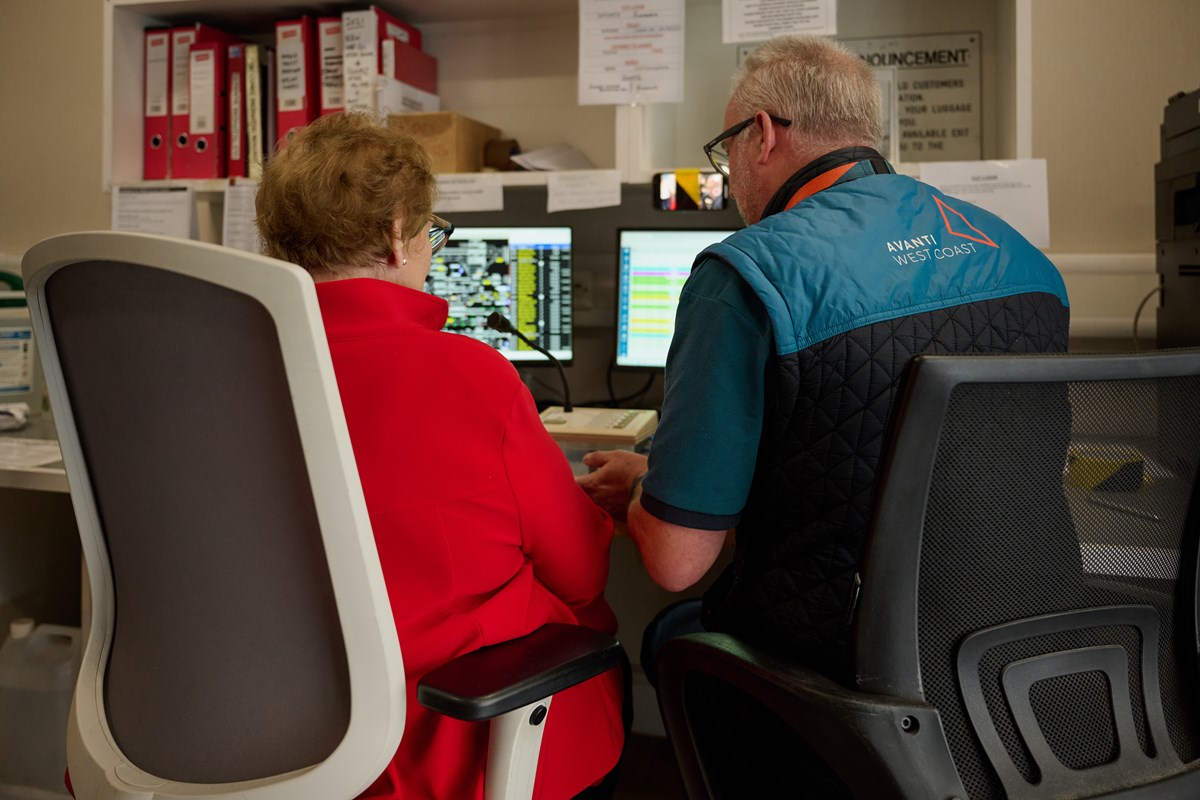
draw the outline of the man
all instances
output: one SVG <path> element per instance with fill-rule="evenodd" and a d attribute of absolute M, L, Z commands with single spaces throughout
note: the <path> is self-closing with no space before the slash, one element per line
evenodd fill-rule
<path fill-rule="evenodd" d="M 702 205 L 705 210 L 720 210 L 724 208 L 725 194 L 725 176 L 720 173 L 708 173 L 703 177 L 702 198 Z"/>
<path fill-rule="evenodd" d="M 725 112 L 726 130 L 704 147 L 714 166 L 731 177 L 731 193 L 748 227 L 700 253 L 682 293 L 667 368 L 662 418 L 649 459 L 627 452 L 592 453 L 584 460 L 596 471 L 578 480 L 596 502 L 627 523 L 651 578 L 670 591 L 684 590 L 702 577 L 718 557 L 730 528 L 738 528 L 733 563 L 704 597 L 703 624 L 815 667 L 847 684 L 854 682 L 850 639 L 855 580 L 871 508 L 876 472 L 896 388 L 907 360 L 918 353 L 1061 352 L 1067 347 L 1068 309 L 1063 281 L 1051 263 L 1000 218 L 895 172 L 875 149 L 882 133 L 879 89 L 867 64 L 835 43 L 811 37 L 783 37 L 762 45 L 744 62 Z"/>

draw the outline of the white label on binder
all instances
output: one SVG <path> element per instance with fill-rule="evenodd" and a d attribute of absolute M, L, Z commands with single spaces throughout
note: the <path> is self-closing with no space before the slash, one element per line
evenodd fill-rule
<path fill-rule="evenodd" d="M 198 51 L 191 56 L 190 85 L 191 108 L 189 126 L 192 136 L 207 134 L 215 134 L 215 98 L 216 94 L 215 77 L 215 60 L 214 53 L 210 51 Z"/>
<path fill-rule="evenodd" d="M 375 94 L 379 69 L 379 59 L 377 31 L 378 19 L 373 10 L 344 12 L 342 17 L 343 39 L 343 70 L 345 107 L 347 111 L 376 113 Z"/>
<path fill-rule="evenodd" d="M 304 105 L 306 81 L 305 64 L 301 25 L 284 25 L 277 28 L 278 92 L 277 98 L 279 111 L 293 111 L 302 109 Z"/>
<path fill-rule="evenodd" d="M 169 34 L 147 36 L 146 41 L 145 66 L 146 73 L 145 94 L 145 117 L 161 117 L 167 115 L 168 91 L 168 78 L 170 67 L 168 62 L 169 48 Z"/>
<path fill-rule="evenodd" d="M 320 24 L 319 41 L 322 68 L 321 95 L 321 109 L 334 108 L 341 108 L 344 104 L 342 23 L 339 21 Z"/>
<path fill-rule="evenodd" d="M 241 73 L 233 72 L 230 77 L 229 147 L 229 160 L 234 161 L 240 161 L 242 157 L 243 105 L 241 87 Z"/>
<path fill-rule="evenodd" d="M 408 44 L 410 43 L 410 36 L 408 31 L 402 27 L 391 22 L 386 22 L 386 37 Z"/>
<path fill-rule="evenodd" d="M 173 33 L 172 76 L 172 115 L 184 115 L 189 113 L 189 67 L 190 49 L 195 40 L 195 31 L 185 31 Z"/>

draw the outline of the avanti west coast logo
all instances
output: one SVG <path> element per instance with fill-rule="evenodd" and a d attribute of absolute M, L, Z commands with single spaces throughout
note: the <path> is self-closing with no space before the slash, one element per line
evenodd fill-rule
<path fill-rule="evenodd" d="M 944 240 L 940 241 L 933 233 L 886 242 L 887 251 L 899 266 L 913 265 L 932 260 L 943 260 L 976 253 L 979 246 L 999 247 L 989 236 L 970 223 L 961 213 L 951 207 L 941 199 L 935 196 L 935 201 L 946 229 L 943 234 Z"/>

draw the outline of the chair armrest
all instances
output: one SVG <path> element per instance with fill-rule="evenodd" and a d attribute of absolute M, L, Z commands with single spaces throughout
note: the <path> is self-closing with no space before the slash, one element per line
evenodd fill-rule
<path fill-rule="evenodd" d="M 417 699 L 425 707 L 454 718 L 466 721 L 488 720 L 552 695 L 607 671 L 620 663 L 621 646 L 613 636 L 577 625 L 548 623 L 526 636 L 465 654 L 426 674 L 418 684 Z"/>
<path fill-rule="evenodd" d="M 938 711 L 924 701 L 870 694 L 847 688 L 812 670 L 767 653 L 722 633 L 700 633 L 673 639 L 661 649 L 657 663 L 660 706 L 690 797 L 708 797 L 708 781 L 698 757 L 684 697 L 687 674 L 709 675 L 745 693 L 772 711 L 795 730 L 815 752 L 839 774 L 859 798 L 963 797 L 967 796 L 955 770 Z"/>

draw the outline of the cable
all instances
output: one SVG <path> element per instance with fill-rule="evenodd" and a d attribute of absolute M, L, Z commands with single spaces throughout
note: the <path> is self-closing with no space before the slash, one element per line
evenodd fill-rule
<path fill-rule="evenodd" d="M 651 389 L 658 372 L 651 372 L 647 381 L 643 387 L 635 393 L 622 398 L 617 398 L 613 382 L 613 377 L 615 366 L 615 359 L 610 359 L 606 373 L 606 383 L 609 395 L 609 401 L 612 407 L 619 407 L 622 402 L 639 401 Z"/>
<path fill-rule="evenodd" d="M 619 408 L 621 403 L 636 401 L 640 401 L 651 388 L 657 376 L 657 372 L 652 372 L 645 383 L 638 391 L 624 397 L 616 397 L 610 382 L 610 398 L 585 401 L 577 405 L 585 407 L 606 407 Z M 530 378 L 530 383 L 537 385 L 540 389 L 549 393 L 549 399 L 544 397 L 540 399 L 535 398 L 535 402 L 539 409 L 549 405 L 562 405 L 558 399 L 559 393 L 555 388 L 535 375 Z"/>
<path fill-rule="evenodd" d="M 642 388 L 632 394 L 622 397 L 616 398 L 613 403 L 613 407 L 620 407 L 621 403 L 631 402 L 640 403 L 643 397 L 648 393 L 654 382 L 657 373 L 652 373 Z"/>
<path fill-rule="evenodd" d="M 535 403 L 539 410 L 541 410 L 550 405 L 562 405 L 560 398 L 560 391 L 551 386 L 536 375 L 530 377 L 530 383 L 539 386 L 541 389 L 550 391 L 549 399 L 539 399 L 535 398 Z"/>
<path fill-rule="evenodd" d="M 1141 301 L 1138 306 L 1133 319 L 1132 339 L 1134 352 L 1140 352 L 1140 347 L 1138 329 L 1138 325 L 1141 314 L 1147 302 L 1157 293 L 1161 293 L 1161 287 L 1156 287 L 1149 292 Z"/>

